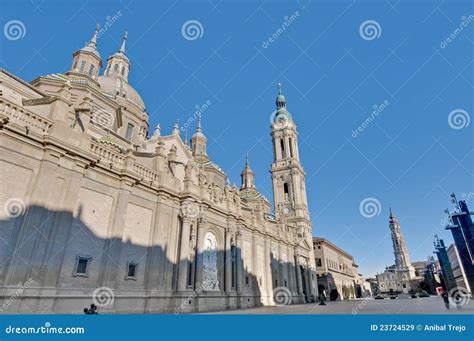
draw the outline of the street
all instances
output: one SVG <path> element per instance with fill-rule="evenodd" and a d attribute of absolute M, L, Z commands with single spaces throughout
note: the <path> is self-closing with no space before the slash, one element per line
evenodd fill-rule
<path fill-rule="evenodd" d="M 210 312 L 210 314 L 351 314 L 355 315 L 360 314 L 470 314 L 474 314 L 474 303 L 472 299 L 459 310 L 454 306 L 450 306 L 449 310 L 445 308 L 442 298 L 433 296 L 431 297 L 411 299 L 412 298 L 390 299 L 376 300 L 372 298 L 342 301 L 327 301 L 325 306 L 321 306 L 317 303 L 294 305 L 272 306 L 235 310 L 229 310 L 214 312 Z"/>

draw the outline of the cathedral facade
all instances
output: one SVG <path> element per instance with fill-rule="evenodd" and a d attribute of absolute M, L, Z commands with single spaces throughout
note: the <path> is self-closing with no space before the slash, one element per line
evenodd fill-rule
<path fill-rule="evenodd" d="M 209 158 L 201 115 L 190 143 L 182 138 L 177 124 L 167 136 L 158 125 L 150 135 L 148 117 L 144 102 L 128 81 L 131 63 L 126 54 L 126 34 L 119 51 L 110 56 L 101 75 L 102 59 L 97 50 L 97 31 L 85 47 L 74 53 L 71 68 L 67 73 L 42 76 L 29 83 L 0 68 L 0 157 L 2 181 L 0 196 L 0 311 L 8 313 L 81 313 L 83 308 L 94 302 L 102 313 L 172 313 L 206 311 L 268 305 L 313 302 L 317 294 L 311 222 L 309 218 L 305 184 L 305 174 L 299 157 L 297 127 L 286 107 L 286 100 L 279 87 L 271 129 L 274 157 L 271 169 L 275 209 L 255 186 L 254 174 L 247 159 L 242 175 L 242 186 L 231 186 L 223 170 Z"/>

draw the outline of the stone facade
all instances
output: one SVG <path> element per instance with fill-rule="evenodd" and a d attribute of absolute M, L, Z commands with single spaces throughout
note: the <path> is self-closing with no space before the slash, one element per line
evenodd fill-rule
<path fill-rule="evenodd" d="M 178 125 L 166 136 L 158 125 L 149 137 L 148 115 L 142 99 L 129 83 L 130 62 L 125 53 L 126 34 L 119 51 L 108 58 L 104 73 L 99 76 L 102 60 L 97 51 L 97 30 L 90 42 L 82 49 L 74 53 L 71 70 L 65 73 L 42 76 L 28 83 L 4 70 L 0 70 L 0 161 L 2 170 L 0 232 L 0 308 L 7 313 L 79 313 L 92 302 L 98 304 L 100 313 L 124 313 L 191 312 L 274 304 L 274 292 L 285 293 L 285 303 L 312 302 L 317 294 L 311 223 L 309 219 L 303 170 L 299 157 L 296 125 L 286 108 L 286 100 L 279 89 L 277 107 L 271 127 L 274 155 L 271 171 L 273 184 L 275 214 L 271 210 L 271 203 L 255 189 L 254 176 L 248 161 L 242 174 L 242 186 L 230 185 L 224 171 L 208 158 L 200 113 L 198 126 L 190 144 L 182 139 Z"/>
<path fill-rule="evenodd" d="M 313 240 L 318 288 L 319 291 L 324 290 L 329 299 L 332 290 L 337 290 L 338 294 L 338 299 L 342 300 L 355 298 L 363 295 L 361 286 L 363 281 L 360 274 L 358 274 L 358 266 L 351 255 L 326 239 L 315 237 Z"/>

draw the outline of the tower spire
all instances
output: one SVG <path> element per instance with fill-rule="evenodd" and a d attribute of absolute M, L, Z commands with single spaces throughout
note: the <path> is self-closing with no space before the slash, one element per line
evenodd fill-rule
<path fill-rule="evenodd" d="M 96 24 L 96 29 L 93 36 L 87 45 L 88 46 L 95 48 L 97 47 L 97 43 L 98 35 L 100 29 L 100 25 L 98 24 Z"/>
<path fill-rule="evenodd" d="M 286 100 L 283 94 L 282 93 L 282 84 L 280 81 L 278 84 L 278 93 L 276 101 L 277 108 L 278 110 L 286 108 Z"/>
<path fill-rule="evenodd" d="M 200 132 L 202 133 L 202 115 L 200 115 L 202 114 L 198 115 L 198 121 L 197 130 L 195 131 Z"/>
<path fill-rule="evenodd" d="M 123 36 L 122 41 L 122 42 L 119 52 L 125 54 L 125 50 L 126 42 L 128 37 L 128 33 L 126 30 Z"/>

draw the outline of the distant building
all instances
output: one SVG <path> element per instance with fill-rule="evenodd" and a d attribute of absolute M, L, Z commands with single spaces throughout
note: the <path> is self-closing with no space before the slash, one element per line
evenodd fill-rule
<path fill-rule="evenodd" d="M 390 209 L 389 223 L 395 259 L 395 264 L 387 267 L 383 273 L 375 275 L 378 282 L 380 293 L 407 293 L 413 290 L 419 290 L 418 283 L 421 282 L 422 278 L 420 274 L 421 270 L 421 262 L 416 262 L 418 267 L 418 276 L 416 270 L 410 260 L 409 255 L 401 229 L 397 219 Z"/>
<path fill-rule="evenodd" d="M 451 265 L 453 275 L 456 286 L 461 288 L 465 288 L 467 291 L 472 293 L 472 291 L 467 280 L 463 265 L 460 258 L 457 248 L 455 244 L 451 244 L 447 250 L 448 258 Z"/>
<path fill-rule="evenodd" d="M 329 298 L 332 291 L 337 290 L 338 298 L 342 300 L 355 298 L 363 295 L 362 285 L 363 281 L 361 276 L 357 271 L 358 266 L 351 255 L 331 242 L 323 238 L 315 237 L 313 240 L 316 268 L 316 272 L 319 291 L 324 290 Z"/>

